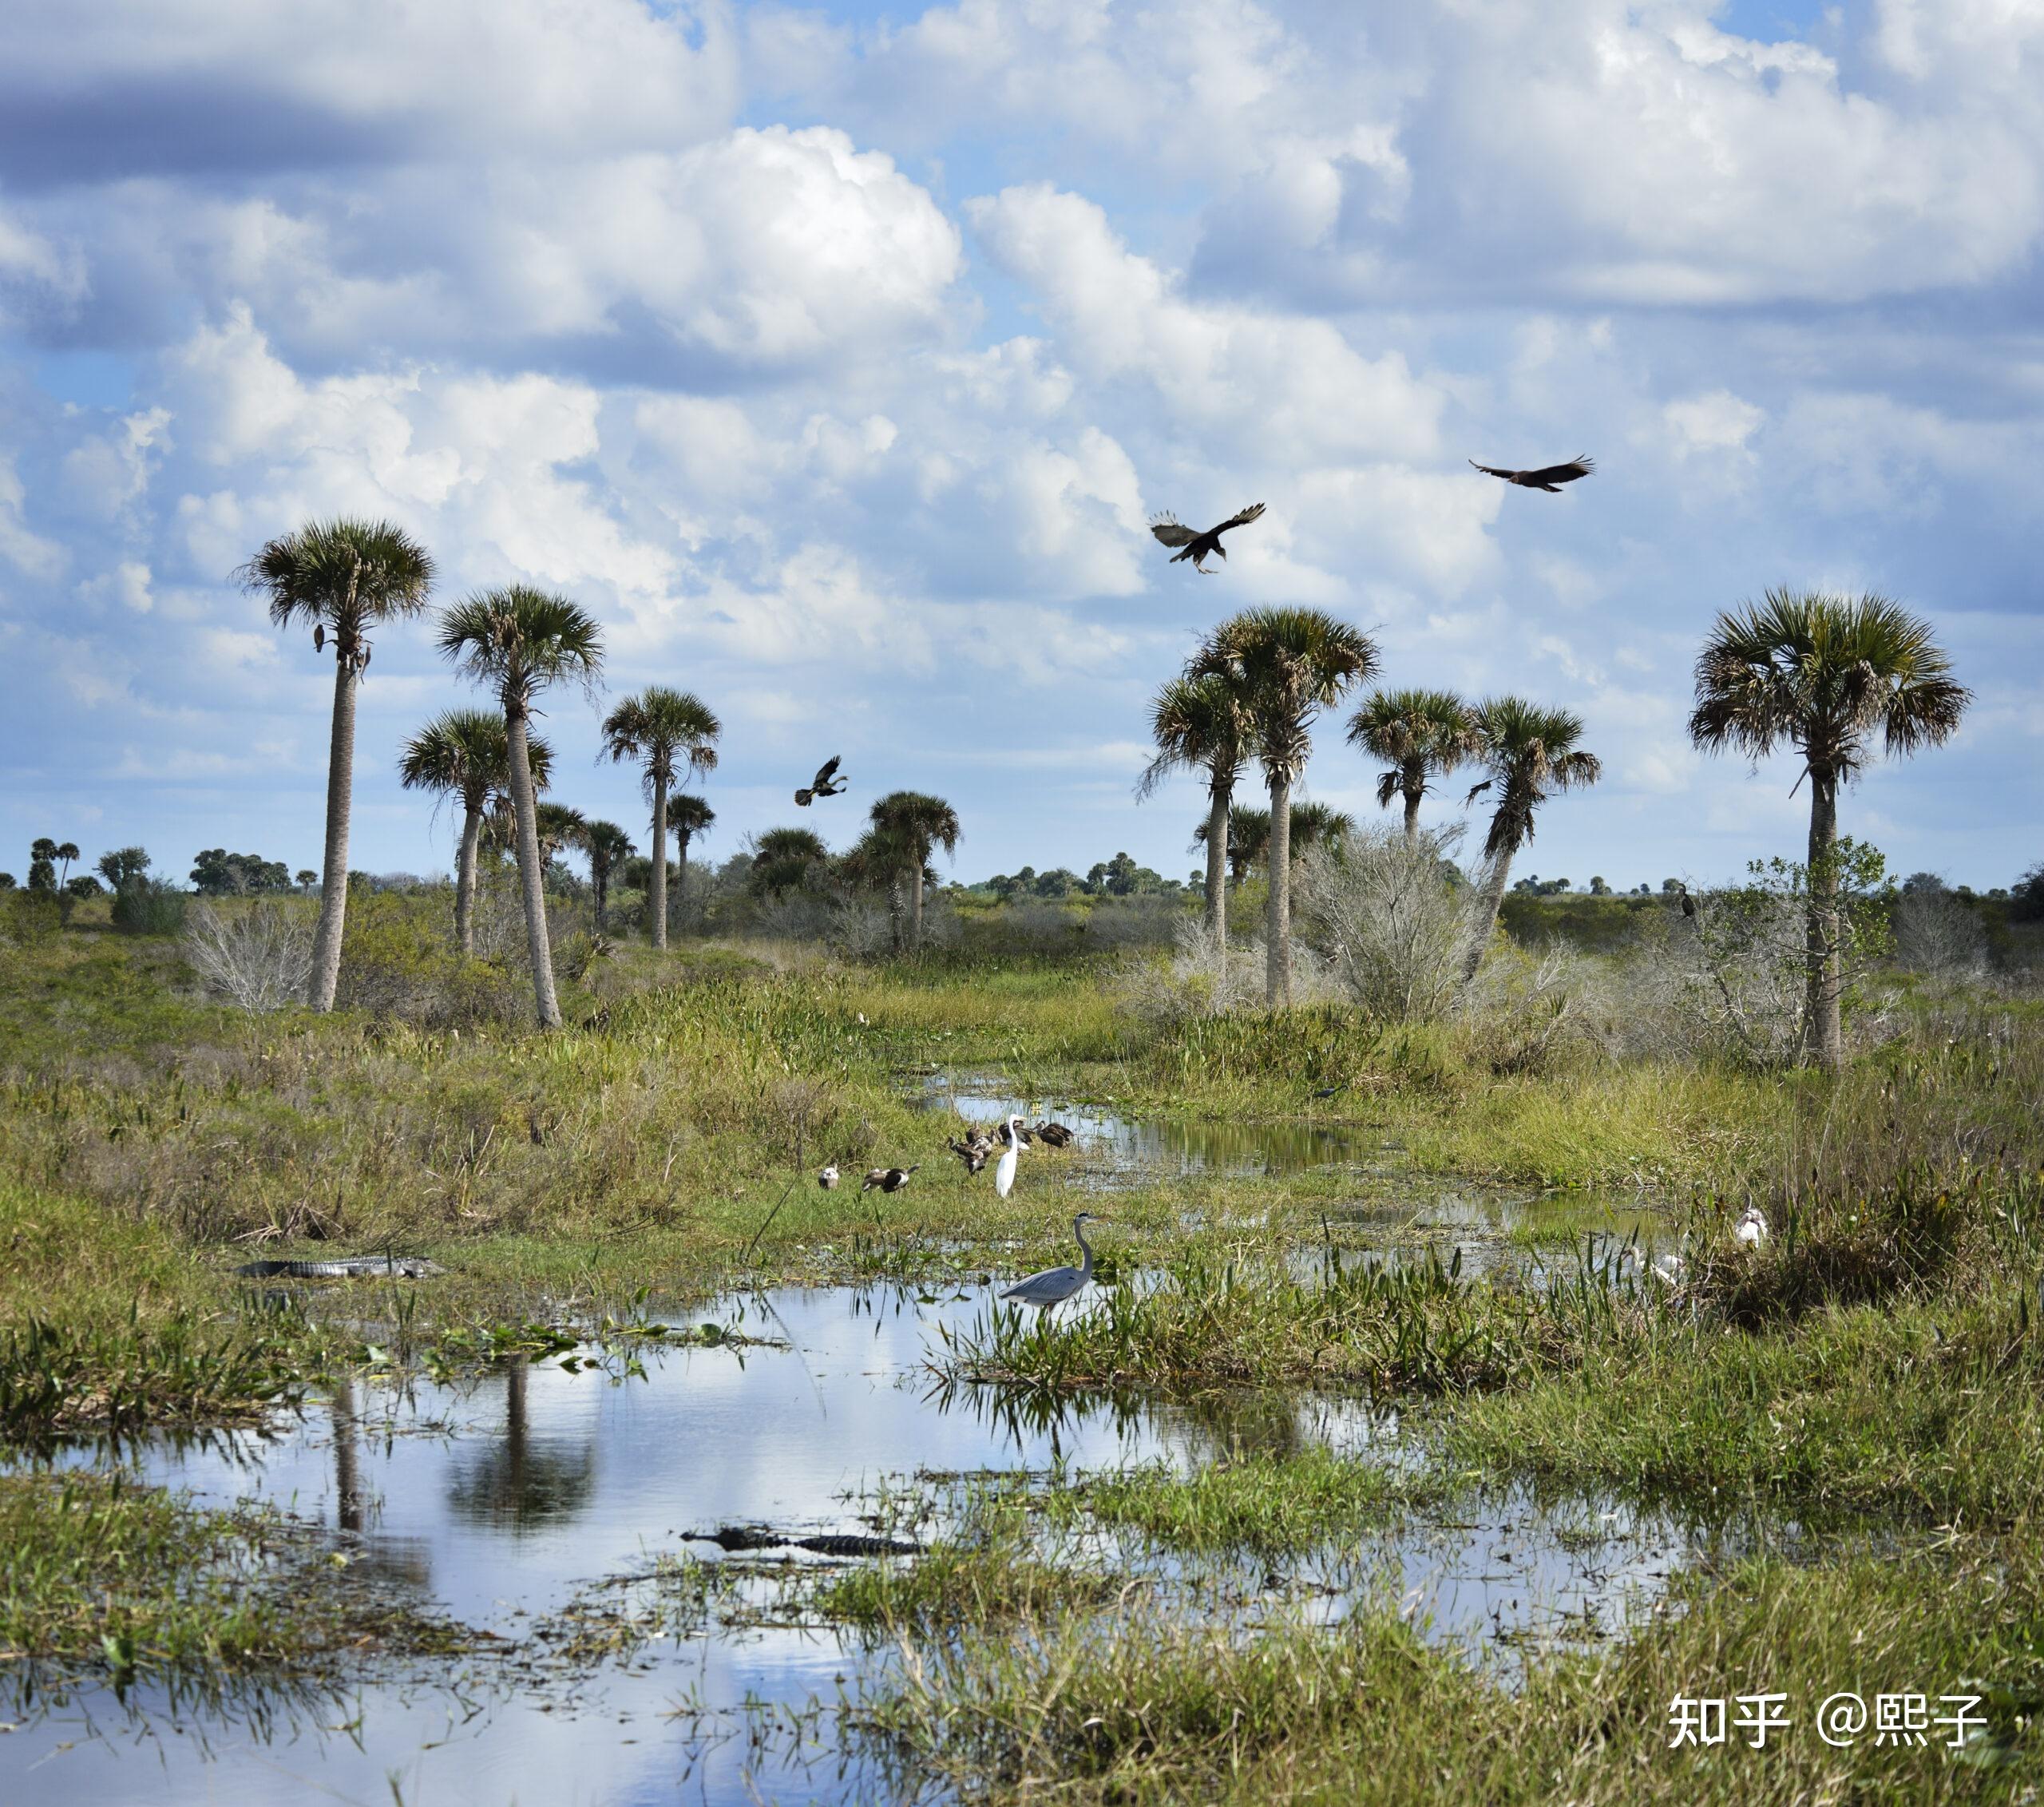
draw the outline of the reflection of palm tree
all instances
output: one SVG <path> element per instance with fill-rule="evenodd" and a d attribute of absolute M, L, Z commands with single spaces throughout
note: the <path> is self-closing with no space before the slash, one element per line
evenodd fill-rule
<path fill-rule="evenodd" d="M 357 1425 L 352 1382 L 337 1382 L 331 1394 L 332 1433 L 335 1468 L 336 1524 L 341 1531 L 358 1534 L 364 1529 L 364 1512 L 357 1448 Z"/>
<path fill-rule="evenodd" d="M 455 1516 L 469 1523 L 521 1533 L 573 1519 L 586 1508 L 594 1488 L 594 1458 L 589 1445 L 572 1446 L 531 1439 L 527 1412 L 528 1366 L 521 1361 L 506 1364 L 505 1432 L 501 1444 L 456 1472 L 450 1493 L 450 1506 Z"/>

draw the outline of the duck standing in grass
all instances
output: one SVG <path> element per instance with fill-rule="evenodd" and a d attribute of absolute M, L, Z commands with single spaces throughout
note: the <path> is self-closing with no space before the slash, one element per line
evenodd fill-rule
<path fill-rule="evenodd" d="M 834 1190 L 839 1183 L 840 1174 L 838 1167 L 834 1163 L 825 1166 L 818 1175 L 818 1183 L 820 1188 L 826 1191 Z"/>
<path fill-rule="evenodd" d="M 1065 1265 L 1030 1275 L 1004 1291 L 1001 1296 L 1005 1300 L 1035 1306 L 1045 1313 L 1076 1295 L 1091 1282 L 1095 1254 L 1083 1233 L 1086 1225 L 1103 1220 L 1088 1212 L 1080 1212 L 1073 1220 L 1073 1232 L 1083 1252 L 1083 1264 L 1077 1267 Z"/>
<path fill-rule="evenodd" d="M 919 1169 L 920 1163 L 908 1167 L 875 1168 L 869 1171 L 862 1184 L 862 1193 L 877 1188 L 891 1195 L 901 1190 L 907 1183 L 911 1175 Z"/>

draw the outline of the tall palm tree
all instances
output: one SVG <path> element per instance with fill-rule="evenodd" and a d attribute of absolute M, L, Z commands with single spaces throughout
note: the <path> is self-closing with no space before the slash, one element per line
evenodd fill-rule
<path fill-rule="evenodd" d="M 1234 792 L 1249 752 L 1250 727 L 1240 688 L 1227 670 L 1214 669 L 1196 674 L 1190 672 L 1164 684 L 1153 700 L 1151 729 L 1158 751 L 1137 784 L 1137 798 L 1147 797 L 1174 771 L 1196 768 L 1206 776 L 1209 795 L 1209 814 L 1203 835 L 1206 848 L 1205 908 L 1206 929 L 1225 957 L 1227 874 L 1229 870 L 1230 811 Z"/>
<path fill-rule="evenodd" d="M 1757 759 L 1785 744 L 1795 748 L 1812 788 L 1808 847 L 1807 981 L 1804 1039 L 1805 1059 L 1831 1069 L 1842 1060 L 1841 975 L 1836 843 L 1837 791 L 1872 755 L 1876 731 L 1886 754 L 1904 756 L 1950 739 L 1971 699 L 1924 622 L 1881 596 L 1845 596 L 1773 589 L 1761 601 L 1720 614 L 1697 660 L 1691 738 L 1706 751 L 1730 747 Z"/>
<path fill-rule="evenodd" d="M 910 937 L 912 947 L 919 949 L 921 944 L 925 875 L 933 848 L 941 845 L 948 856 L 954 854 L 961 831 L 957 813 L 946 801 L 929 794 L 902 791 L 889 794 L 874 802 L 870 813 L 873 826 L 897 842 L 905 852 L 902 864 L 909 874 L 911 893 Z"/>
<path fill-rule="evenodd" d="M 1553 793 L 1593 784 L 1601 775 L 1601 761 L 1576 746 L 1584 729 L 1581 718 L 1566 710 L 1547 708 L 1508 695 L 1485 699 L 1469 711 L 1476 739 L 1476 762 L 1487 767 L 1498 797 L 1483 850 L 1490 864 L 1466 959 L 1464 979 L 1473 978 L 1494 933 L 1515 853 L 1534 838 L 1535 811 Z"/>
<path fill-rule="evenodd" d="M 1321 708 L 1335 704 L 1350 685 L 1373 676 L 1378 664 L 1376 648 L 1366 634 L 1320 611 L 1297 606 L 1251 609 L 1222 624 L 1193 662 L 1193 672 L 1219 671 L 1239 686 L 1252 730 L 1254 747 L 1270 789 L 1272 829 L 1268 862 L 1270 877 L 1266 916 L 1268 1003 L 1273 1007 L 1291 1001 L 1289 795 L 1310 754 L 1310 729 Z"/>
<path fill-rule="evenodd" d="M 1466 705 L 1460 697 L 1447 691 L 1409 688 L 1373 692 L 1350 718 L 1347 739 L 1371 755 L 1389 762 L 1389 768 L 1380 775 L 1377 796 L 1380 806 L 1386 808 L 1402 793 L 1404 805 L 1404 830 L 1408 843 L 1418 840 L 1420 807 L 1431 773 L 1446 774 L 1474 756 L 1476 748 Z"/>
<path fill-rule="evenodd" d="M 68 870 L 69 864 L 77 861 L 81 857 L 80 849 L 76 843 L 64 842 L 55 847 L 55 857 L 61 865 L 57 881 L 60 890 L 68 883 Z"/>
<path fill-rule="evenodd" d="M 473 679 L 496 691 L 505 720 L 511 793 L 517 831 L 517 849 L 538 1016 L 543 1028 L 559 1027 L 561 1020 L 551 962 L 537 818 L 537 800 L 529 761 L 529 719 L 535 696 L 557 683 L 569 681 L 592 687 L 602 664 L 600 627 L 584 609 L 564 598 L 521 585 L 476 594 L 443 612 L 439 633 L 440 650 Z"/>
<path fill-rule="evenodd" d="M 398 766 L 402 786 L 460 798 L 464 814 L 457 866 L 456 923 L 458 940 L 463 955 L 473 954 L 475 901 L 478 854 L 485 814 L 493 798 L 509 791 L 508 742 L 504 717 L 487 710 L 460 709 L 446 711 L 428 723 L 405 745 Z M 545 739 L 528 734 L 529 760 L 536 792 L 549 788 L 552 765 L 551 748 Z"/>
<path fill-rule="evenodd" d="M 836 868 L 842 881 L 852 887 L 885 890 L 889 901 L 891 938 L 894 951 L 900 952 L 903 945 L 903 886 L 918 851 L 898 823 L 875 820 L 840 858 Z M 919 886 L 922 878 L 919 871 L 916 878 Z"/>
<path fill-rule="evenodd" d="M 707 773 L 717 766 L 716 742 L 722 726 L 715 715 L 694 695 L 661 686 L 648 686 L 642 693 L 619 703 L 603 723 L 604 749 L 616 763 L 630 759 L 643 764 L 644 791 L 652 806 L 651 887 L 648 902 L 654 946 L 664 949 L 667 937 L 666 838 L 668 826 L 668 793 L 679 769 L 690 775 Z"/>
<path fill-rule="evenodd" d="M 315 653 L 332 640 L 336 672 L 331 741 L 320 907 L 307 1000 L 316 1010 L 331 1009 L 338 984 L 346 907 L 357 687 L 371 656 L 370 630 L 383 621 L 416 616 L 424 610 L 434 571 L 430 554 L 394 524 L 343 517 L 308 525 L 265 544 L 238 574 L 246 589 L 267 596 L 271 620 L 279 628 L 311 625 Z"/>
<path fill-rule="evenodd" d="M 679 793 L 667 799 L 667 823 L 677 841 L 675 914 L 679 917 L 685 909 L 689 846 L 694 839 L 707 834 L 716 820 L 716 811 L 700 796 Z"/>
<path fill-rule="evenodd" d="M 594 902 L 595 926 L 600 933 L 605 929 L 608 894 L 612 875 L 636 850 L 624 829 L 606 820 L 591 818 L 584 822 L 579 842 L 589 859 Z"/>

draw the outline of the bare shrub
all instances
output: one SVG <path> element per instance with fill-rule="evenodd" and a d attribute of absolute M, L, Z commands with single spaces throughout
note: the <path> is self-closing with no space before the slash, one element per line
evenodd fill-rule
<path fill-rule="evenodd" d="M 1471 1056 L 1498 1075 L 1543 1072 L 1567 1050 L 1596 1044 L 1594 993 L 1589 959 L 1576 950 L 1555 945 L 1536 953 L 1509 944 L 1493 949 L 1462 996 L 1460 1006 Z"/>
<path fill-rule="evenodd" d="M 1462 957 L 1470 930 L 1469 894 L 1444 882 L 1443 866 L 1458 834 L 1423 834 L 1409 842 L 1400 831 L 1373 829 L 1353 831 L 1339 846 L 1315 846 L 1303 861 L 1297 893 L 1307 941 L 1347 995 L 1376 1017 L 1402 1022 L 1432 1020 L 1450 1010 L 1460 987 Z"/>
<path fill-rule="evenodd" d="M 838 900 L 832 908 L 828 937 L 830 945 L 847 957 L 861 961 L 882 957 L 893 949 L 895 933 L 893 913 L 885 903 L 858 896 Z"/>
<path fill-rule="evenodd" d="M 196 902 L 188 911 L 183 947 L 188 963 L 208 988 L 252 1014 L 275 1011 L 303 1000 L 311 973 L 313 926 L 302 911 L 264 899 L 239 909 Z"/>
<path fill-rule="evenodd" d="M 1907 969 L 1939 979 L 1961 978 L 1982 972 L 1987 964 L 1987 937 L 1978 916 L 1941 884 L 1934 886 L 1912 880 L 1896 899 L 1891 917 L 1897 961 Z"/>
<path fill-rule="evenodd" d="M 1119 1004 L 1123 1012 L 1153 1028 L 1167 1028 L 1196 1018 L 1219 1016 L 1261 1005 L 1264 964 L 1261 944 L 1223 945 L 1208 929 L 1202 919 L 1181 922 L 1170 957 L 1147 959 L 1127 969 L 1119 985 Z"/>

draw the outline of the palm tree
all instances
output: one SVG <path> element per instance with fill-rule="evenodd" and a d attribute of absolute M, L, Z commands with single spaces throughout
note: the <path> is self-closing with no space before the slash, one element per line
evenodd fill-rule
<path fill-rule="evenodd" d="M 1234 803 L 1228 812 L 1226 830 L 1226 857 L 1230 887 L 1238 889 L 1245 877 L 1263 861 L 1268 851 L 1270 818 L 1268 809 Z M 1194 830 L 1194 840 L 1195 846 L 1207 842 L 1210 824 L 1202 822 Z"/>
<path fill-rule="evenodd" d="M 715 811 L 703 798 L 681 793 L 667 799 L 666 822 L 677 838 L 676 913 L 679 917 L 685 904 L 689 845 L 693 839 L 707 834 L 717 818 Z"/>
<path fill-rule="evenodd" d="M 592 686 L 602 663 L 601 629 L 591 615 L 564 598 L 521 585 L 476 594 L 443 612 L 439 637 L 441 651 L 476 680 L 495 689 L 504 713 L 511 791 L 517 832 L 517 850 L 539 1020 L 544 1028 L 558 1028 L 561 1020 L 551 963 L 537 818 L 537 799 L 529 760 L 529 719 L 535 695 L 564 680 Z"/>
<path fill-rule="evenodd" d="M 644 790 L 652 806 L 651 886 L 649 903 L 654 946 L 667 945 L 666 841 L 668 822 L 667 792 L 675 779 L 678 761 L 690 775 L 707 773 L 718 764 L 715 745 L 722 726 L 715 714 L 694 695 L 661 686 L 649 686 L 645 691 L 619 703 L 603 723 L 604 747 L 615 763 L 630 759 L 643 763 Z"/>
<path fill-rule="evenodd" d="M 775 828 L 759 835 L 754 843 L 752 873 L 747 884 L 753 894 L 778 897 L 802 885 L 810 871 L 828 861 L 828 850 L 821 838 L 808 829 Z"/>
<path fill-rule="evenodd" d="M 457 865 L 456 925 L 458 943 L 463 955 L 473 955 L 478 853 L 485 814 L 493 797 L 506 793 L 509 787 L 508 742 L 504 717 L 487 710 L 463 709 L 447 711 L 426 725 L 406 744 L 398 766 L 402 786 L 461 798 L 464 816 Z M 528 734 L 529 761 L 536 792 L 545 790 L 550 781 L 552 751 L 545 739 Z"/>
<path fill-rule="evenodd" d="M 838 872 L 843 882 L 854 888 L 885 889 L 888 895 L 892 944 L 897 953 L 902 946 L 903 883 L 917 852 L 899 824 L 874 820 L 838 861 Z"/>
<path fill-rule="evenodd" d="M 933 848 L 941 845 L 948 855 L 954 854 L 961 831 L 956 812 L 946 801 L 928 794 L 903 791 L 889 793 L 873 803 L 870 814 L 873 826 L 904 850 L 903 866 L 911 874 L 910 945 L 919 949 L 921 942 L 925 874 Z"/>
<path fill-rule="evenodd" d="M 1334 704 L 1349 685 L 1373 676 L 1377 663 L 1377 648 L 1365 633 L 1320 611 L 1296 606 L 1251 609 L 1222 624 L 1193 663 L 1193 672 L 1220 671 L 1239 688 L 1252 728 L 1254 751 L 1269 783 L 1272 824 L 1267 911 L 1267 1002 L 1273 1007 L 1290 1002 L 1290 792 L 1310 753 L 1310 729 L 1321 708 Z"/>
<path fill-rule="evenodd" d="M 53 855 L 60 863 L 60 870 L 57 881 L 60 890 L 68 883 L 68 866 L 81 858 L 80 849 L 75 843 L 66 842 L 57 845 Z"/>
<path fill-rule="evenodd" d="M 1241 690 L 1227 670 L 1214 669 L 1195 674 L 1190 671 L 1163 686 L 1153 701 L 1151 729 L 1158 751 L 1136 786 L 1138 799 L 1149 795 L 1175 770 L 1197 769 L 1205 775 L 1209 794 L 1209 814 L 1202 832 L 1206 847 L 1205 904 L 1206 930 L 1225 960 L 1226 895 L 1233 792 L 1249 752 L 1250 725 Z"/>
<path fill-rule="evenodd" d="M 1353 817 L 1318 802 L 1295 803 L 1291 806 L 1289 838 L 1292 860 L 1297 864 L 1314 846 L 1336 847 L 1356 828 Z"/>
<path fill-rule="evenodd" d="M 550 865 L 563 848 L 581 846 L 587 821 L 581 813 L 569 806 L 552 802 L 538 802 L 536 806 L 535 823 L 543 870 Z"/>
<path fill-rule="evenodd" d="M 1692 739 L 1710 751 L 1729 747 L 1756 759 L 1785 744 L 1796 750 L 1812 788 L 1808 847 L 1807 982 L 1804 1040 L 1806 1059 L 1834 1070 L 1842 1060 L 1836 818 L 1837 791 L 1872 755 L 1871 739 L 1878 730 L 1885 753 L 1903 756 L 1949 739 L 1970 700 L 1927 624 L 1878 594 L 1852 597 L 1771 589 L 1761 602 L 1720 614 L 1697 660 Z"/>
<path fill-rule="evenodd" d="M 1587 787 L 1602 774 L 1598 758 L 1575 747 L 1584 729 L 1581 718 L 1566 710 L 1546 708 L 1509 695 L 1486 699 L 1469 711 L 1477 750 L 1474 759 L 1487 767 L 1498 798 L 1483 850 L 1490 865 L 1466 960 L 1464 981 L 1474 977 L 1495 930 L 1514 854 L 1534 838 L 1535 811 L 1553 792 Z"/>
<path fill-rule="evenodd" d="M 1404 805 L 1404 829 L 1408 844 L 1418 840 L 1420 806 L 1430 773 L 1446 774 L 1475 755 L 1476 749 L 1466 706 L 1460 697 L 1445 690 L 1409 689 L 1374 691 L 1350 719 L 1347 739 L 1374 757 L 1388 761 L 1391 767 L 1380 775 L 1377 796 L 1380 806 L 1388 808 L 1402 792 Z"/>
<path fill-rule="evenodd" d="M 331 741 L 320 912 L 315 936 L 308 1001 L 316 1010 L 331 1009 L 338 983 L 346 909 L 356 688 L 372 653 L 370 629 L 383 621 L 422 613 L 434 576 L 433 560 L 425 549 L 394 524 L 341 517 L 311 524 L 266 543 L 237 575 L 247 589 L 267 596 L 270 619 L 278 628 L 311 625 L 315 653 L 332 640 L 337 671 Z"/>
<path fill-rule="evenodd" d="M 613 874 L 636 852 L 634 845 L 623 828 L 608 821 L 592 818 L 584 822 L 580 844 L 589 859 L 596 928 L 600 933 L 605 929 L 608 892 Z"/>

